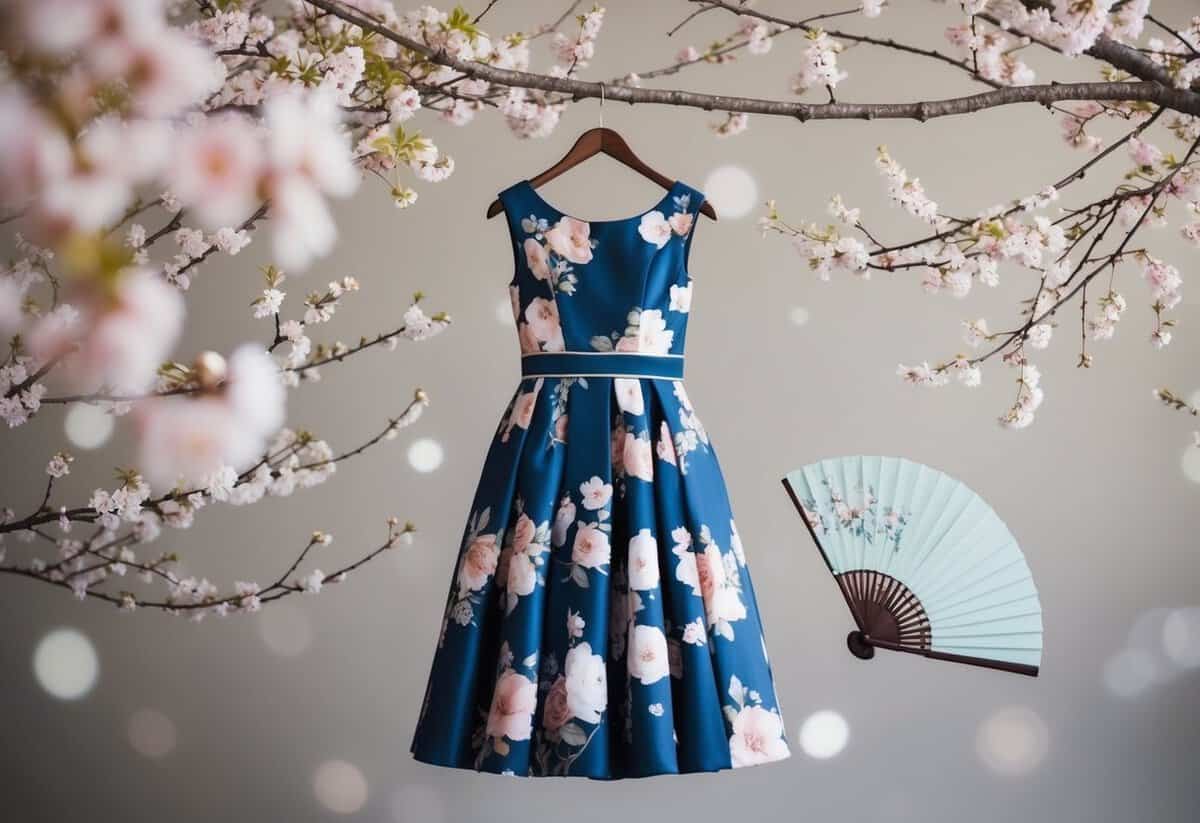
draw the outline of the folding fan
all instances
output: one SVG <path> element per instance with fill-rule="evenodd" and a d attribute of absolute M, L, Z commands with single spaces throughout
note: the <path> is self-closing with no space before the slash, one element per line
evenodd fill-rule
<path fill-rule="evenodd" d="M 851 652 L 862 659 L 871 659 L 877 647 L 930 657 L 1036 676 L 1040 664 L 1043 632 L 1040 600 L 1026 561 L 1014 537 L 992 508 L 966 485 L 935 469 L 900 458 L 851 456 L 820 461 L 790 472 L 782 481 L 838 584 L 858 627 L 846 639 Z"/>

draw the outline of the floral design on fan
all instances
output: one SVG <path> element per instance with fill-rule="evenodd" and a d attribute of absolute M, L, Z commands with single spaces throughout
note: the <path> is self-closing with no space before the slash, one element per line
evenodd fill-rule
<path fill-rule="evenodd" d="M 819 538 L 833 529 L 846 532 L 873 545 L 877 537 L 882 537 L 885 544 L 892 543 L 893 550 L 898 551 L 903 533 L 911 518 L 911 512 L 889 507 L 881 511 L 873 486 L 859 487 L 862 499 L 859 505 L 851 504 L 845 495 L 825 478 L 821 483 L 829 492 L 828 514 L 822 512 L 820 505 L 811 497 L 801 500 L 802 515 Z"/>
<path fill-rule="evenodd" d="M 487 507 L 470 516 L 457 571 L 456 586 L 450 591 L 441 637 L 444 643 L 446 629 L 451 623 L 463 627 L 475 624 L 475 610 L 482 600 L 482 594 L 488 582 L 496 573 L 500 555 L 497 534 L 484 531 L 490 523 L 491 509 Z"/>
<path fill-rule="evenodd" d="M 662 211 L 656 209 L 642 216 L 638 230 L 639 234 L 645 241 L 654 245 L 659 249 L 664 247 L 673 235 L 683 237 L 690 231 L 693 221 L 693 216 L 689 211 L 691 199 L 690 194 L 685 193 L 673 197 L 675 211 L 669 219 Z"/>
<path fill-rule="evenodd" d="M 538 690 L 542 697 L 543 711 L 539 728 L 535 732 L 530 771 L 542 775 L 567 775 L 572 764 L 582 755 L 600 727 L 608 707 L 607 668 L 601 655 L 594 654 L 589 642 L 577 642 L 582 633 L 585 623 L 579 615 L 568 610 L 567 619 L 569 646 L 561 673 L 556 658 L 552 653 L 543 660 Z"/>
<path fill-rule="evenodd" d="M 524 512 L 525 502 L 519 495 L 515 502 L 515 509 L 518 515 L 515 523 L 508 531 L 499 559 L 496 572 L 496 579 L 505 592 L 505 614 L 512 614 L 519 602 L 520 598 L 532 594 L 537 587 L 545 584 L 545 559 L 543 555 L 549 552 L 551 533 L 549 520 L 538 524 Z"/>
<path fill-rule="evenodd" d="M 732 675 L 727 693 L 732 703 L 724 704 L 723 709 L 730 733 L 730 750 L 731 764 L 735 768 L 762 764 L 787 759 L 791 754 L 785 738 L 785 726 L 777 708 L 767 709 L 763 707 L 760 693 L 745 686 L 737 676 Z"/>
<path fill-rule="evenodd" d="M 597 475 L 579 485 L 580 504 L 584 512 L 575 523 L 575 533 L 569 560 L 561 561 L 568 569 L 564 582 L 568 580 L 585 589 L 590 587 L 588 571 L 592 570 L 601 575 L 607 574 L 612 554 L 610 538 L 612 530 L 611 517 L 611 502 L 613 487 Z M 572 518 L 578 510 L 569 496 L 563 502 L 556 519 L 555 531 L 559 530 L 564 511 L 569 511 Z"/>
<path fill-rule="evenodd" d="M 576 292 L 578 280 L 575 266 L 590 263 L 598 242 L 590 237 L 590 226 L 587 222 L 563 215 L 552 227 L 547 219 L 531 215 L 521 220 L 522 230 L 528 235 L 522 245 L 527 265 L 534 278 L 549 283 L 551 291 L 570 296 Z"/>
<path fill-rule="evenodd" d="M 635 307 L 628 312 L 626 320 L 627 325 L 623 331 L 611 331 L 608 336 L 598 335 L 591 337 L 590 344 L 594 350 L 605 352 L 634 352 L 658 355 L 669 354 L 673 345 L 675 331 L 668 328 L 661 310 Z"/>
<path fill-rule="evenodd" d="M 533 732 L 533 716 L 538 706 L 538 693 L 537 674 L 538 656 L 536 651 L 528 655 L 514 667 L 514 656 L 506 640 L 501 647 L 497 663 L 497 674 L 489 708 L 481 724 L 477 726 L 472 737 L 472 748 L 476 750 L 475 768 L 479 769 L 484 760 L 493 753 L 503 758 L 511 752 L 511 744 L 530 740 Z"/>

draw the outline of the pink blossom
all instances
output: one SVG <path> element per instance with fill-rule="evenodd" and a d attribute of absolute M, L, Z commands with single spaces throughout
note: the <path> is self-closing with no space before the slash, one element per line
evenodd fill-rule
<path fill-rule="evenodd" d="M 545 238 L 550 248 L 560 256 L 573 263 L 580 264 L 586 264 L 592 260 L 592 250 L 590 240 L 590 227 L 588 223 L 569 217 L 562 217 L 555 226 L 545 233 Z"/>
<path fill-rule="evenodd" d="M 177 140 L 174 162 L 171 167 L 170 185 L 174 193 L 200 221 L 213 228 L 235 225 L 248 217 L 256 205 L 258 185 L 264 170 L 264 155 L 259 131 L 243 116 L 225 115 L 200 119 L 183 131 Z"/>
<path fill-rule="evenodd" d="M 505 738 L 515 741 L 529 740 L 532 729 L 532 716 L 537 707 L 537 685 L 524 675 L 509 669 L 498 678 L 494 691 L 487 721 L 487 734 L 494 738 Z"/>
<path fill-rule="evenodd" d="M 653 479 L 653 460 L 650 443 L 648 437 L 638 437 L 630 432 L 626 432 L 624 440 L 622 462 L 626 474 L 651 483 Z"/>
<path fill-rule="evenodd" d="M 733 721 L 730 742 L 731 763 L 735 768 L 756 765 L 785 759 L 791 754 L 784 739 L 784 724 L 778 713 L 769 711 L 759 706 L 745 706 L 738 711 Z"/>

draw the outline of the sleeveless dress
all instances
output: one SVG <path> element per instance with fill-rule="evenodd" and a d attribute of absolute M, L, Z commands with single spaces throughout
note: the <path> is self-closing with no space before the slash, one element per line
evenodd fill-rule
<path fill-rule="evenodd" d="M 412 750 L 415 759 L 437 765 L 524 776 L 580 776 L 609 779 L 716 770 L 779 761 L 789 752 L 746 560 L 713 448 L 682 384 L 684 341 L 694 285 L 685 268 L 702 193 L 677 182 L 654 208 L 625 220 L 582 221 L 554 209 L 524 180 L 501 193 L 517 265 L 509 288 L 522 354 L 522 379 L 491 443 L 463 537 Z"/>

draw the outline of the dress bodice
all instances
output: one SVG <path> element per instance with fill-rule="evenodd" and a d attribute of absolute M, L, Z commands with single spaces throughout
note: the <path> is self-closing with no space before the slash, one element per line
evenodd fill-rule
<path fill-rule="evenodd" d="M 545 201 L 527 180 L 520 182 L 501 193 L 511 234 L 516 267 L 509 287 L 522 355 L 544 352 L 619 352 L 682 356 L 693 287 L 686 266 L 696 215 L 704 199 L 703 193 L 677 181 L 654 207 L 635 216 L 618 220 L 584 221 L 561 212 Z"/>

